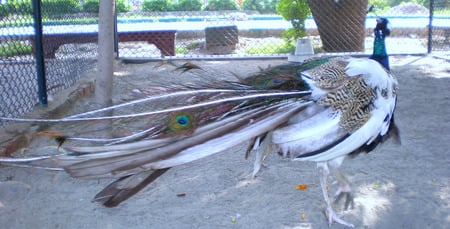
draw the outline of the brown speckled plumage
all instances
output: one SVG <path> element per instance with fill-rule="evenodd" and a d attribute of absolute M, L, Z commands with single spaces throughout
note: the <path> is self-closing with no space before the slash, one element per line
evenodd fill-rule
<path fill-rule="evenodd" d="M 310 70 L 309 72 L 313 79 L 316 81 L 316 85 L 321 88 L 328 89 L 335 88 L 342 84 L 342 82 L 346 79 L 347 75 L 345 73 L 345 68 L 348 63 L 344 58 L 333 58 L 329 62 Z"/>
<path fill-rule="evenodd" d="M 325 90 L 333 88 L 333 90 L 328 93 L 318 101 L 319 104 L 331 107 L 337 111 L 341 112 L 341 116 L 340 125 L 349 133 L 351 133 L 363 125 L 370 117 L 370 112 L 373 108 L 373 102 L 376 98 L 376 94 L 375 89 L 371 88 L 364 80 L 363 76 L 349 77 L 345 72 L 345 68 L 349 62 L 342 58 L 336 58 L 326 64 L 320 66 L 320 67 L 310 70 L 310 73 L 315 80 L 316 78 L 316 86 Z"/>

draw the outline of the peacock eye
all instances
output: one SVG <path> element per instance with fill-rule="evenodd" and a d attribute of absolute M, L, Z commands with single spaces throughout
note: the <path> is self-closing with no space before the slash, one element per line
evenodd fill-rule
<path fill-rule="evenodd" d="M 280 78 L 276 78 L 272 80 L 273 83 L 278 84 L 285 82 L 286 81 Z"/>
<path fill-rule="evenodd" d="M 189 118 L 186 116 L 178 116 L 176 119 L 177 123 L 182 126 L 185 126 L 189 124 Z"/>

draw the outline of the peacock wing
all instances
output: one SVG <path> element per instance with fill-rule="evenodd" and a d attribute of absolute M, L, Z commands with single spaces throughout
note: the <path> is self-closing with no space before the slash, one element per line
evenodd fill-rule
<path fill-rule="evenodd" d="M 393 113 L 395 108 L 397 83 L 394 77 L 375 61 L 367 59 L 337 57 L 329 60 L 328 62 L 302 72 L 302 77 L 308 82 L 312 89 L 312 93 L 315 103 L 310 109 L 310 116 L 290 121 L 288 125 L 274 131 L 272 140 L 277 150 L 299 160 L 326 161 L 349 154 L 371 143 L 380 136 L 386 135 L 390 125 L 393 125 Z"/>

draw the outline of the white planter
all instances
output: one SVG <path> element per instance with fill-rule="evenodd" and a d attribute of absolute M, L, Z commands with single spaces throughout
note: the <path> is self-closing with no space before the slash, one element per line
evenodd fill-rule
<path fill-rule="evenodd" d="M 295 51 L 294 55 L 289 55 L 288 57 L 288 61 L 297 62 L 301 62 L 307 59 L 313 55 L 314 55 L 314 52 L 311 40 L 306 38 L 300 38 L 302 39 L 298 39 L 297 42 Z"/>

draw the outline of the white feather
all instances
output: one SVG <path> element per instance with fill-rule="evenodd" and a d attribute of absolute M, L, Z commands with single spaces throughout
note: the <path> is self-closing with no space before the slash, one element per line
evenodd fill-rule
<path fill-rule="evenodd" d="M 321 162 L 335 159 L 347 155 L 365 144 L 370 144 L 380 135 L 385 135 L 389 129 L 390 119 L 394 111 L 396 101 L 395 96 L 392 90 L 396 88 L 397 82 L 379 63 L 371 59 L 353 58 L 348 58 L 349 62 L 345 69 L 346 74 L 351 77 L 361 76 L 362 75 L 367 84 L 376 90 L 377 96 L 374 102 L 374 110 L 371 112 L 369 120 L 344 140 L 340 142 L 331 148 L 313 156 L 297 158 L 296 160 Z M 328 117 L 324 111 L 305 121 L 281 129 L 274 132 L 273 138 L 273 142 L 279 146 L 282 152 L 296 150 L 301 154 L 310 151 L 318 150 L 321 147 L 325 146 L 342 137 L 343 130 L 339 126 L 339 114 L 335 119 Z M 304 79 L 312 86 L 313 90 L 312 95 L 320 96 L 326 92 L 315 87 L 313 80 L 308 75 L 304 75 Z M 382 90 L 387 92 L 387 96 L 383 96 L 381 92 Z"/>
<path fill-rule="evenodd" d="M 304 71 L 306 72 L 302 72 L 301 75 L 302 78 L 308 85 L 312 90 L 311 92 L 311 96 L 312 100 L 316 101 L 318 100 L 325 95 L 328 91 L 324 90 L 320 89 L 322 88 L 317 87 L 315 82 L 312 78 L 308 71 Z"/>
<path fill-rule="evenodd" d="M 379 111 L 376 111 L 368 121 L 360 128 L 353 133 L 343 141 L 333 147 L 332 148 L 321 153 L 313 156 L 301 158 L 295 160 L 308 161 L 312 161 L 319 162 L 331 160 L 338 157 L 347 155 L 357 149 L 361 146 L 365 144 L 370 140 L 375 138 L 379 135 L 380 131 L 380 125 L 383 121 L 384 117 Z"/>
<path fill-rule="evenodd" d="M 340 115 L 338 115 L 330 108 L 296 124 L 292 124 L 274 131 L 272 137 L 272 141 L 275 145 L 284 154 L 288 152 L 291 154 L 291 157 L 296 157 L 303 154 L 321 149 L 336 141 L 347 133 L 339 126 Z"/>
<path fill-rule="evenodd" d="M 349 58 L 349 62 L 345 70 L 346 74 L 351 77 L 362 75 L 367 84 L 373 88 L 378 88 L 383 89 L 388 88 L 391 80 L 389 75 L 386 71 L 377 61 L 369 59 L 357 58 Z"/>

